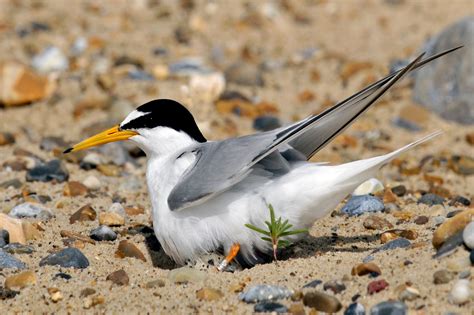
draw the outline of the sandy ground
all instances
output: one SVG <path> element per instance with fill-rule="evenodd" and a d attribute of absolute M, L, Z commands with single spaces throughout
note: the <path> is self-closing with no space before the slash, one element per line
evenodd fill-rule
<path fill-rule="evenodd" d="M 297 53 L 311 47 L 319 49 L 313 58 L 264 73 L 265 85 L 261 87 L 243 87 L 231 84 L 226 87 L 276 105 L 282 122 L 289 122 L 321 110 L 327 102 L 342 100 L 373 80 L 386 74 L 390 61 L 415 55 L 426 39 L 463 17 L 474 13 L 474 7 L 470 1 L 284 1 L 288 8 L 269 1 L 256 3 L 243 1 L 208 2 L 196 1 L 194 9 L 187 11 L 172 1 L 128 1 L 5 1 L 0 1 L 0 60 L 18 60 L 28 65 L 33 54 L 52 44 L 67 52 L 77 36 L 95 36 L 103 40 L 102 54 L 110 60 L 122 55 L 138 58 L 149 72 L 158 64 L 166 64 L 188 56 L 202 57 L 205 63 L 221 71 L 234 62 L 244 58 L 256 63 L 268 60 L 294 60 Z M 203 313 L 253 313 L 253 305 L 240 302 L 232 287 L 242 282 L 248 287 L 254 284 L 276 284 L 297 290 L 313 279 L 330 280 L 343 279 L 347 289 L 335 296 L 347 307 L 356 293 L 361 295 L 358 301 L 368 309 L 376 303 L 397 297 L 394 288 L 409 281 L 420 291 L 420 298 L 406 302 L 412 314 L 442 314 L 449 312 L 472 314 L 473 303 L 458 307 L 448 302 L 448 294 L 453 284 L 433 285 L 433 273 L 467 254 L 462 250 L 442 260 L 433 259 L 432 234 L 435 228 L 433 209 L 415 202 L 421 191 L 429 187 L 422 175 L 405 176 L 394 164 L 384 168 L 378 177 L 387 187 L 404 184 L 411 193 L 396 202 L 402 209 L 431 218 L 427 225 L 416 225 L 411 221 L 397 224 L 395 228 L 414 229 L 419 235 L 414 248 L 396 250 L 377 254 L 375 262 L 382 270 L 382 276 L 390 285 L 386 290 L 371 296 L 367 294 L 368 277 L 351 277 L 351 269 L 380 244 L 378 232 L 365 229 L 362 224 L 366 217 L 329 216 L 315 223 L 308 239 L 297 245 L 290 259 L 233 273 L 218 273 L 211 269 L 205 270 L 207 277 L 204 283 L 177 285 L 167 279 L 171 264 L 154 265 L 142 235 L 121 235 L 118 240 L 129 239 L 145 253 L 146 262 L 131 258 L 120 259 L 113 256 L 119 241 L 85 245 L 82 251 L 90 260 L 90 268 L 80 270 L 38 266 L 39 260 L 53 250 L 64 247 L 59 230 L 70 230 L 87 234 L 98 222 L 69 224 L 69 216 L 84 204 L 90 203 L 98 212 L 107 210 L 116 194 L 126 199 L 126 205 L 143 205 L 145 214 L 128 218 L 127 227 L 136 224 L 150 224 L 150 205 L 144 181 L 144 157 L 128 173 L 143 184 L 136 192 L 121 190 L 120 185 L 127 177 L 108 177 L 96 170 L 84 171 L 75 163 L 67 163 L 71 180 L 82 181 L 89 175 L 98 177 L 103 185 L 92 197 L 63 197 L 63 183 L 25 183 L 25 171 L 15 172 L 0 169 L 0 182 L 16 178 L 21 179 L 27 190 L 52 197 L 45 205 L 54 210 L 55 218 L 42 224 L 45 230 L 41 238 L 31 243 L 37 251 L 30 255 L 16 255 L 38 275 L 38 284 L 23 289 L 16 298 L 0 301 L 0 308 L 7 313 Z M 344 147 L 344 139 L 339 138 L 315 157 L 317 161 L 344 162 L 387 152 L 437 129 L 446 131 L 442 136 L 402 156 L 412 166 L 426 156 L 472 155 L 472 149 L 463 138 L 474 129 L 445 121 L 428 112 L 422 115 L 420 132 L 410 132 L 393 126 L 390 122 L 405 107 L 414 106 L 408 79 L 344 133 L 356 139 L 356 146 Z M 85 137 L 84 128 L 106 120 L 111 112 L 98 109 L 86 110 L 78 119 L 72 115 L 74 107 L 86 90 L 95 84 L 93 75 L 87 70 L 70 70 L 60 74 L 58 94 L 51 99 L 20 107 L 0 108 L 1 130 L 14 133 L 16 144 L 0 147 L 0 164 L 15 158 L 12 151 L 16 148 L 26 149 L 47 160 L 53 158 L 53 154 L 40 150 L 39 143 L 44 136 L 59 136 L 71 142 Z M 252 132 L 252 119 L 217 113 L 211 103 L 191 101 L 182 92 L 187 80 L 168 79 L 160 81 L 119 80 L 111 93 L 118 99 L 126 99 L 135 106 L 154 98 L 168 97 L 184 101 L 196 114 L 198 122 L 210 139 L 218 139 Z M 453 196 L 461 195 L 473 200 L 474 177 L 457 174 L 445 167 L 438 167 L 429 173 L 444 178 L 444 186 Z M 0 211 L 7 212 L 21 201 L 18 196 L 22 189 L 0 189 Z M 33 21 L 47 22 L 52 30 L 20 38 L 14 30 Z M 105 303 L 86 310 L 80 292 L 91 287 L 105 298 Z M 342 82 L 340 72 L 343 65 L 351 62 L 369 62 L 370 66 Z M 113 285 L 105 279 L 109 272 L 123 268 L 130 277 L 130 285 L 123 287 Z M 195 292 L 203 287 L 217 288 L 225 294 L 219 301 L 201 301 Z M 177 44 L 173 30 L 180 26 L 190 27 L 192 35 L 188 44 Z M 388 140 L 379 138 L 369 148 L 364 137 L 368 131 L 377 131 L 390 136 Z M 213 47 L 219 47 L 225 52 L 221 65 L 213 64 L 211 54 Z M 51 301 L 47 288 L 58 287 L 65 298 L 55 304 Z M 165 287 L 145 289 L 145 282 L 163 278 Z M 302 103 L 298 96 L 305 90 L 314 94 L 314 100 Z M 168 56 L 153 56 L 152 50 L 158 47 L 167 48 Z M 59 270 L 72 275 L 70 280 L 52 279 Z M 0 284 L 9 276 L 18 272 L 3 269 L 0 273 Z M 273 8 L 278 8 L 274 19 L 260 16 Z M 94 52 L 84 56 L 87 69 L 94 60 Z M 399 220 L 391 214 L 380 214 L 394 224 Z M 462 208 L 448 205 L 442 214 Z M 339 237 L 335 240 L 330 236 L 336 229 Z M 320 80 L 311 80 L 315 72 L 319 73 Z M 287 300 L 282 303 L 288 306 L 295 302 Z M 413 263 L 404 266 L 406 259 Z"/>

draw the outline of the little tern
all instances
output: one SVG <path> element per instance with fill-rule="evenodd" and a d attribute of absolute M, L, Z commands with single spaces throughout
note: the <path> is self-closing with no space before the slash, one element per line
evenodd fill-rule
<path fill-rule="evenodd" d="M 140 106 L 129 114 L 120 124 L 87 139 L 66 150 L 65 154 L 114 141 L 129 140 L 135 143 L 146 153 L 147 159 L 146 179 L 152 206 L 153 229 L 165 252 L 179 265 L 213 251 L 222 250 L 227 254 L 225 264 L 235 257 L 239 263 L 249 266 L 262 262 L 262 257 L 272 252 L 272 245 L 262 240 L 256 232 L 244 226 L 249 223 L 261 227 L 268 218 L 268 204 L 274 207 L 276 216 L 288 220 L 297 229 L 308 229 L 319 219 L 332 210 L 361 183 L 374 176 L 380 168 L 405 151 L 437 135 L 432 134 L 385 155 L 338 165 L 329 165 L 307 161 L 352 123 L 398 81 L 411 71 L 459 48 L 457 47 L 423 60 L 421 55 L 402 69 L 383 78 L 345 100 L 322 112 L 287 126 L 270 131 L 218 141 L 208 141 L 200 131 L 191 113 L 180 103 L 167 99 L 154 100 Z M 293 243 L 306 235 L 298 234 L 287 238 Z"/>

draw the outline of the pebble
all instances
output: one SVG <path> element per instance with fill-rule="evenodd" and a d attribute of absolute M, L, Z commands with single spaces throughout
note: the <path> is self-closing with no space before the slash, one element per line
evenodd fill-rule
<path fill-rule="evenodd" d="M 474 250 L 474 221 L 472 221 L 464 228 L 463 233 L 463 240 L 465 245 L 472 250 L 473 248 Z"/>
<path fill-rule="evenodd" d="M 466 225 L 473 221 L 474 217 L 474 207 L 463 211 L 452 218 L 448 219 L 437 228 L 433 234 L 432 244 L 435 248 L 439 248 L 448 238 L 455 234 L 464 229 Z"/>
<path fill-rule="evenodd" d="M 268 131 L 281 127 L 281 123 L 278 117 L 266 115 L 264 116 L 260 116 L 255 118 L 253 122 L 253 127 L 255 130 L 264 131 Z"/>
<path fill-rule="evenodd" d="M 76 222 L 90 221 L 94 221 L 96 219 L 97 215 L 96 211 L 90 205 L 86 205 L 84 206 L 83 206 L 75 212 L 75 213 L 71 215 L 69 220 L 70 224 L 74 224 Z"/>
<path fill-rule="evenodd" d="M 379 303 L 372 307 L 370 313 L 370 315 L 406 315 L 408 310 L 407 311 L 407 307 L 403 302 L 397 301 L 385 301 L 380 303 Z"/>
<path fill-rule="evenodd" d="M 122 240 L 119 244 L 117 251 L 115 253 L 116 257 L 122 258 L 129 257 L 135 258 L 144 261 L 142 262 L 146 262 L 146 259 L 144 255 L 138 248 L 135 244 L 126 240 Z"/>
<path fill-rule="evenodd" d="M 40 266 L 49 265 L 58 265 L 65 268 L 69 268 L 71 267 L 81 269 L 87 268 L 89 266 L 89 262 L 82 252 L 76 248 L 67 248 L 55 253 L 51 254 L 45 257 L 41 260 L 39 264 Z"/>
<path fill-rule="evenodd" d="M 5 287 L 8 289 L 20 289 L 33 285 L 37 283 L 37 279 L 36 274 L 32 271 L 24 271 L 22 273 L 8 277 L 5 280 Z"/>
<path fill-rule="evenodd" d="M 207 279 L 207 275 L 205 272 L 195 269 L 187 267 L 180 267 L 182 268 L 177 268 L 170 271 L 168 275 L 168 279 L 173 283 L 180 283 L 178 284 L 187 283 L 197 283 L 205 281 Z"/>
<path fill-rule="evenodd" d="M 445 119 L 455 121 L 465 125 L 474 124 L 474 101 L 472 98 L 472 70 L 474 67 L 474 61 L 472 57 L 472 52 L 474 48 L 474 16 L 468 16 L 445 28 L 438 34 L 432 37 L 420 50 L 424 51 L 428 55 L 464 44 L 463 48 L 446 57 L 443 62 L 429 64 L 418 71 L 414 75 L 413 99 L 418 103 L 423 105 L 436 113 Z"/>
<path fill-rule="evenodd" d="M 82 184 L 91 190 L 99 190 L 101 186 L 101 184 L 100 180 L 96 177 L 92 175 L 90 175 L 83 180 Z"/>
<path fill-rule="evenodd" d="M 445 201 L 446 200 L 442 197 L 438 195 L 430 193 L 426 193 L 428 194 L 424 194 L 418 201 L 418 203 L 420 203 L 425 204 L 429 206 L 438 205 L 442 205 Z"/>
<path fill-rule="evenodd" d="M 40 238 L 40 233 L 36 227 L 32 223 L 23 221 L 24 220 L 14 218 L 7 215 L 3 213 L 0 213 L 0 229 L 7 230 L 9 234 L 10 242 L 16 242 L 24 244 L 29 240 Z"/>
<path fill-rule="evenodd" d="M 268 285 L 254 285 L 245 291 L 239 294 L 239 299 L 247 303 L 254 303 L 258 302 L 276 300 L 288 298 L 293 295 L 293 291 L 285 287 L 280 286 Z"/>
<path fill-rule="evenodd" d="M 384 190 L 384 186 L 383 185 L 378 179 L 374 178 L 370 178 L 370 179 L 361 184 L 356 188 L 352 194 L 354 196 L 359 196 L 372 194 L 376 194 L 383 191 Z"/>
<path fill-rule="evenodd" d="M 57 288 L 48 288 L 47 290 L 53 303 L 57 303 L 59 301 L 63 299 L 63 295 L 61 291 Z"/>
<path fill-rule="evenodd" d="M 474 158 L 473 158 L 469 156 L 453 156 L 450 160 L 448 164 L 449 168 L 458 174 L 467 176 L 472 175 L 474 174 Z"/>
<path fill-rule="evenodd" d="M 380 268 L 374 263 L 369 262 L 367 263 L 363 263 L 353 267 L 351 273 L 353 275 L 363 276 L 368 274 L 377 275 L 377 276 L 382 274 L 382 272 Z"/>
<path fill-rule="evenodd" d="M 129 207 L 125 207 L 125 211 L 126 215 L 130 216 L 134 216 L 138 215 L 143 214 L 145 213 L 145 209 L 143 207 L 139 206 L 127 206 Z"/>
<path fill-rule="evenodd" d="M 472 265 L 474 265 L 474 250 L 471 250 L 469 257 L 471 264 Z"/>
<path fill-rule="evenodd" d="M 93 230 L 90 232 L 90 236 L 93 240 L 100 241 L 113 241 L 117 239 L 117 235 L 111 228 L 107 226 L 102 225 L 97 228 Z"/>
<path fill-rule="evenodd" d="M 165 285 L 165 281 L 161 279 L 156 279 L 158 280 L 153 280 L 148 282 L 143 286 L 148 289 L 159 287 L 164 287 Z"/>
<path fill-rule="evenodd" d="M 370 295 L 377 293 L 383 290 L 389 286 L 388 282 L 386 280 L 382 279 L 378 280 L 375 280 L 369 283 L 367 287 L 367 293 Z"/>
<path fill-rule="evenodd" d="M 436 253 L 433 257 L 436 258 L 441 258 L 449 255 L 454 252 L 457 248 L 463 244 L 463 235 L 462 231 L 460 231 L 455 234 L 451 236 L 447 239 L 445 241 L 438 249 Z"/>
<path fill-rule="evenodd" d="M 95 152 L 90 152 L 85 155 L 85 156 L 81 161 L 81 168 L 85 169 L 84 168 L 82 165 L 83 164 L 88 166 L 89 167 L 85 168 L 86 170 L 94 168 L 101 164 L 105 163 L 105 161 L 100 154 L 99 154 Z"/>
<path fill-rule="evenodd" d="M 71 181 L 66 183 L 64 187 L 63 194 L 65 196 L 73 197 L 86 195 L 88 192 L 88 188 L 83 184 L 79 182 L 75 181 Z"/>
<path fill-rule="evenodd" d="M 198 103 L 209 104 L 217 100 L 225 88 L 225 79 L 223 74 L 219 72 L 210 72 L 212 73 L 200 74 L 193 74 L 190 79 L 189 84 L 189 94 L 192 99 Z"/>
<path fill-rule="evenodd" d="M 12 299 L 13 298 L 18 294 L 21 292 L 17 291 L 16 291 L 5 288 L 2 286 L 0 286 L 0 300 Z"/>
<path fill-rule="evenodd" d="M 452 205 L 456 206 L 458 204 L 462 205 L 467 207 L 471 205 L 471 201 L 467 198 L 462 196 L 457 195 L 459 196 L 456 196 L 451 200 L 450 205 Z"/>
<path fill-rule="evenodd" d="M 0 249 L 0 269 L 12 268 L 17 269 L 24 269 L 26 268 L 26 264 L 21 261 L 3 250 L 4 249 Z"/>
<path fill-rule="evenodd" d="M 470 270 L 463 270 L 465 271 L 461 271 L 458 276 L 460 280 L 461 279 L 468 279 L 471 275 L 471 274 Z"/>
<path fill-rule="evenodd" d="M 409 240 L 414 240 L 418 237 L 418 233 L 414 230 L 410 230 L 394 229 L 395 230 L 390 230 L 382 233 L 380 239 L 381 237 L 381 243 L 384 244 L 390 241 L 398 238 L 401 237 L 405 238 Z"/>
<path fill-rule="evenodd" d="M 344 315 L 365 315 L 366 313 L 365 309 L 363 305 L 359 303 L 353 303 L 348 306 L 348 308 L 344 311 Z"/>
<path fill-rule="evenodd" d="M 33 247 L 31 246 L 18 243 L 12 243 L 5 245 L 3 248 L 3 250 L 11 254 L 30 254 L 34 252 L 35 251 Z"/>
<path fill-rule="evenodd" d="M 419 225 L 423 225 L 427 223 L 428 223 L 429 219 L 427 216 L 417 216 L 414 221 L 415 224 Z"/>
<path fill-rule="evenodd" d="M 170 64 L 168 68 L 169 73 L 174 76 L 179 77 L 189 77 L 195 74 L 203 74 L 211 72 L 210 69 L 206 68 L 200 58 L 185 58 Z"/>
<path fill-rule="evenodd" d="M 60 272 L 56 274 L 55 274 L 53 278 L 54 279 L 60 278 L 65 280 L 69 280 L 73 277 L 72 276 L 66 273 Z"/>
<path fill-rule="evenodd" d="M 254 312 L 259 313 L 274 313 L 279 314 L 288 313 L 289 310 L 286 306 L 279 303 L 273 302 L 260 302 L 254 306 Z"/>
<path fill-rule="evenodd" d="M 26 180 L 30 182 L 35 181 L 48 182 L 54 180 L 58 182 L 62 182 L 66 181 L 69 177 L 69 173 L 66 168 L 64 164 L 59 160 L 52 160 L 48 162 L 35 167 L 27 171 L 26 176 Z"/>
<path fill-rule="evenodd" d="M 470 281 L 466 279 L 459 279 L 461 280 L 457 280 L 452 289 L 450 293 L 449 298 L 450 303 L 458 305 L 461 305 L 466 303 L 470 301 L 473 294 L 472 290 L 470 287 Z"/>
<path fill-rule="evenodd" d="M 370 195 L 363 195 L 359 196 L 352 196 L 349 200 L 344 206 L 341 210 L 341 212 L 349 215 L 350 216 L 360 215 L 367 212 L 376 212 L 384 210 L 384 205 L 382 201 L 378 198 Z"/>
<path fill-rule="evenodd" d="M 454 273 L 450 271 L 445 269 L 443 269 L 436 271 L 433 275 L 433 280 L 434 284 L 444 284 L 448 283 L 452 280 L 454 279 Z"/>
<path fill-rule="evenodd" d="M 125 218 L 119 214 L 114 212 L 105 212 L 99 214 L 99 223 L 100 225 L 113 226 L 120 226 L 125 224 Z"/>
<path fill-rule="evenodd" d="M 317 279 L 315 280 L 314 280 L 304 285 L 303 288 L 314 288 L 319 285 L 322 284 L 322 280 Z"/>
<path fill-rule="evenodd" d="M 51 210 L 38 204 L 27 202 L 16 206 L 9 211 L 9 215 L 15 218 L 36 218 L 42 220 L 50 220 L 53 216 Z"/>
<path fill-rule="evenodd" d="M 8 189 L 11 187 L 17 189 L 21 188 L 23 184 L 22 183 L 20 180 L 15 178 L 15 179 L 8 180 L 1 183 L 0 184 L 0 188 Z"/>
<path fill-rule="evenodd" d="M 69 62 L 67 58 L 62 51 L 58 48 L 54 46 L 49 46 L 40 53 L 32 57 L 32 65 L 37 71 L 45 73 L 49 72 L 62 71 L 67 70 L 69 66 Z"/>
<path fill-rule="evenodd" d="M 64 150 L 64 148 L 68 147 L 70 143 L 65 142 L 63 138 L 59 137 L 51 136 L 47 137 L 45 137 L 41 139 L 40 145 L 40 149 L 46 151 L 50 152 L 56 149 L 60 149 Z"/>
<path fill-rule="evenodd" d="M 466 256 L 461 256 L 457 258 L 455 258 L 451 260 L 446 263 L 446 267 L 451 271 L 458 272 L 462 272 L 462 271 L 470 268 L 471 266 L 470 258 Z"/>
<path fill-rule="evenodd" d="M 383 251 L 391 250 L 399 248 L 405 248 L 410 246 L 412 244 L 411 243 L 408 239 L 401 237 L 386 243 L 373 251 L 373 253 L 375 253 Z"/>
<path fill-rule="evenodd" d="M 407 191 L 406 187 L 403 185 L 399 185 L 392 188 L 391 189 L 393 193 L 399 197 L 401 197 L 405 195 Z"/>
<path fill-rule="evenodd" d="M 338 280 L 332 280 L 325 283 L 324 282 L 323 289 L 326 291 L 330 290 L 331 291 L 335 294 L 336 294 L 340 293 L 346 289 L 346 287 L 345 285 L 342 281 Z"/>
<path fill-rule="evenodd" d="M 121 169 L 117 166 L 115 165 L 101 164 L 97 166 L 97 169 L 104 175 L 112 177 L 116 177 L 120 176 L 121 172 Z"/>
<path fill-rule="evenodd" d="M 7 230 L 1 229 L 0 230 L 0 248 L 2 248 L 8 244 L 9 244 L 10 240 L 9 232 Z"/>
<path fill-rule="evenodd" d="M 423 128 L 417 123 L 413 121 L 411 121 L 401 117 L 396 117 L 392 120 L 392 124 L 403 129 L 414 132 L 421 131 Z"/>
<path fill-rule="evenodd" d="M 120 286 L 124 286 L 129 284 L 129 278 L 126 272 L 122 269 L 115 271 L 108 275 L 106 278 L 107 281 L 110 281 Z"/>
<path fill-rule="evenodd" d="M 318 311 L 329 313 L 335 313 L 342 309 L 342 305 L 339 300 L 335 297 L 318 291 L 312 291 L 314 292 L 309 292 L 304 295 L 303 300 L 304 305 L 315 309 Z"/>
<path fill-rule="evenodd" d="M 300 302 L 298 303 L 293 303 L 289 308 L 287 312 L 293 315 L 306 315 L 305 309 L 304 308 L 304 304 Z"/>
<path fill-rule="evenodd" d="M 260 87 L 264 85 L 264 81 L 262 73 L 260 69 L 256 66 L 252 64 L 241 62 L 237 62 L 228 67 L 225 71 L 225 75 L 226 81 L 240 85 L 251 86 L 260 86 Z"/>
<path fill-rule="evenodd" d="M 416 288 L 409 286 L 405 284 L 403 284 L 399 286 L 395 289 L 396 294 L 398 291 L 398 299 L 401 301 L 412 301 L 420 297 L 420 293 Z"/>
<path fill-rule="evenodd" d="M 197 291 L 196 292 L 196 297 L 201 300 L 210 301 L 215 301 L 221 299 L 224 295 L 220 290 L 211 288 L 209 288 L 205 287 Z"/>
<path fill-rule="evenodd" d="M 377 230 L 381 230 L 387 228 L 393 228 L 393 225 L 387 220 L 378 216 L 374 215 L 370 215 L 364 220 L 363 225 L 366 229 Z"/>
<path fill-rule="evenodd" d="M 9 145 L 15 143 L 15 139 L 12 133 L 6 132 L 0 132 L 0 146 Z"/>

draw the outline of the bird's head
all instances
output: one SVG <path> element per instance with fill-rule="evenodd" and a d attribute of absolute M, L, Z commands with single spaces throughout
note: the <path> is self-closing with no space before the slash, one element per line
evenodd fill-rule
<path fill-rule="evenodd" d="M 111 128 L 82 141 L 64 151 L 64 153 L 74 152 L 116 141 L 130 140 L 136 143 L 147 155 L 154 154 L 159 154 L 169 152 L 196 142 L 207 142 L 199 129 L 192 115 L 184 106 L 177 102 L 169 99 L 160 99 L 151 101 L 140 106 L 129 114 L 121 123 Z"/>

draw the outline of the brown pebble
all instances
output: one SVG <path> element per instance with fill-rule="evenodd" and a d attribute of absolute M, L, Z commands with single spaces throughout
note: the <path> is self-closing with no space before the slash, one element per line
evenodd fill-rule
<path fill-rule="evenodd" d="M 161 279 L 156 279 L 158 280 L 153 280 L 148 282 L 143 286 L 148 289 L 149 289 L 157 287 L 164 287 L 165 285 L 165 281 Z"/>
<path fill-rule="evenodd" d="M 474 208 L 473 208 L 462 211 L 453 217 L 447 220 L 438 227 L 433 234 L 432 245 L 437 249 L 450 237 L 460 231 L 464 229 L 465 226 L 471 222 L 474 218 Z"/>
<path fill-rule="evenodd" d="M 368 274 L 377 273 L 375 274 L 380 275 L 382 274 L 381 269 L 374 263 L 371 262 L 367 263 L 362 263 L 358 265 L 353 267 L 351 273 L 353 275 L 363 276 Z"/>
<path fill-rule="evenodd" d="M 131 206 L 129 207 L 125 207 L 125 213 L 130 216 L 141 215 L 139 214 L 144 214 L 144 208 L 139 206 Z"/>
<path fill-rule="evenodd" d="M 96 290 L 91 288 L 86 288 L 82 290 L 80 294 L 81 297 L 86 297 L 92 295 L 96 293 Z"/>
<path fill-rule="evenodd" d="M 391 215 L 403 222 L 407 222 L 408 221 L 413 217 L 413 213 L 412 213 L 408 211 L 398 211 L 394 212 L 391 212 Z"/>
<path fill-rule="evenodd" d="M 306 313 L 305 314 L 304 304 L 302 303 L 294 303 L 290 305 L 289 309 L 289 313 L 293 315 L 305 315 Z"/>
<path fill-rule="evenodd" d="M 220 299 L 225 295 L 219 290 L 211 288 L 206 288 L 206 287 L 201 289 L 196 292 L 196 297 L 199 299 L 207 301 L 215 301 Z"/>
<path fill-rule="evenodd" d="M 426 216 L 419 216 L 415 218 L 414 223 L 418 225 L 422 225 L 426 224 L 429 220 L 430 219 Z"/>
<path fill-rule="evenodd" d="M 5 279 L 5 283 L 4 286 L 8 289 L 20 289 L 36 284 L 37 280 L 36 274 L 32 271 L 25 271 L 19 274 L 10 276 Z"/>
<path fill-rule="evenodd" d="M 115 284 L 116 284 L 120 286 L 128 285 L 129 283 L 129 278 L 126 272 L 122 269 L 115 271 L 110 274 L 106 277 L 106 280 L 111 281 Z"/>
<path fill-rule="evenodd" d="M 15 142 L 15 138 L 14 138 L 13 134 L 12 134 L 8 132 L 0 132 L 0 146 L 2 146 L 12 144 Z"/>
<path fill-rule="evenodd" d="M 393 203 L 397 201 L 397 197 L 392 191 L 390 188 L 386 188 L 383 197 L 383 202 L 386 203 Z"/>
<path fill-rule="evenodd" d="M 472 132 L 465 135 L 467 136 L 465 138 L 467 143 L 471 145 L 472 146 L 474 146 L 474 132 Z"/>
<path fill-rule="evenodd" d="M 434 284 L 444 284 L 448 283 L 452 280 L 454 279 L 454 273 L 445 269 L 443 269 L 436 271 L 433 275 L 433 280 Z"/>
<path fill-rule="evenodd" d="M 335 313 L 339 311 L 342 307 L 342 305 L 339 300 L 335 297 L 322 292 L 316 291 L 312 291 L 314 292 L 309 292 L 304 295 L 303 302 L 305 306 L 311 307 L 319 311 L 329 313 Z"/>
<path fill-rule="evenodd" d="M 83 302 L 84 308 L 87 309 L 88 309 L 97 305 L 103 304 L 105 301 L 105 297 L 99 294 L 100 295 L 90 297 L 86 297 Z"/>
<path fill-rule="evenodd" d="M 47 288 L 48 292 L 50 295 L 51 300 L 55 303 L 56 303 L 64 298 L 61 292 L 58 288 Z"/>
<path fill-rule="evenodd" d="M 38 239 L 41 237 L 41 233 L 32 223 L 24 221 L 20 219 L 13 218 L 4 213 L 0 213 L 0 229 L 8 230 L 10 237 L 10 243 L 17 243 L 26 244 L 28 240 Z"/>
<path fill-rule="evenodd" d="M 119 214 L 114 212 L 106 212 L 104 213 L 100 213 L 99 216 L 99 222 L 101 225 L 114 226 L 120 226 L 125 224 L 125 218 Z"/>
<path fill-rule="evenodd" d="M 100 164 L 102 165 L 98 165 L 97 168 L 101 173 L 107 176 L 116 177 L 118 177 L 121 173 L 121 168 L 115 165 L 110 165 Z"/>
<path fill-rule="evenodd" d="M 65 184 L 63 192 L 64 196 L 74 197 L 77 196 L 82 196 L 87 194 L 88 193 L 88 189 L 86 186 L 79 182 L 75 181 L 70 181 L 72 182 L 68 182 Z"/>
<path fill-rule="evenodd" d="M 77 240 L 88 243 L 93 244 L 95 244 L 95 241 L 91 239 L 87 236 L 85 236 L 77 232 L 70 231 L 66 230 L 61 230 L 60 233 L 61 236 L 67 238 L 74 239 L 72 240 Z"/>
<path fill-rule="evenodd" d="M 143 253 L 132 243 L 126 240 L 122 240 L 119 244 L 117 251 L 115 252 L 115 256 L 120 258 L 131 257 L 139 259 L 145 262 L 146 262 L 146 259 Z"/>
<path fill-rule="evenodd" d="M 95 210 L 89 205 L 85 205 L 78 210 L 73 214 L 71 215 L 69 220 L 70 224 L 73 224 L 78 221 L 82 222 L 83 221 L 94 221 L 96 218 L 97 214 Z"/>
<path fill-rule="evenodd" d="M 450 169 L 457 173 L 461 175 L 473 175 L 474 173 L 474 158 L 473 158 L 469 156 L 453 156 L 449 161 L 448 165 Z"/>
<path fill-rule="evenodd" d="M 386 228 L 393 228 L 393 225 L 387 220 L 381 217 L 374 215 L 370 215 L 364 220 L 363 225 L 366 229 L 376 230 L 380 230 Z"/>
<path fill-rule="evenodd" d="M 371 295 L 375 293 L 377 293 L 383 290 L 389 286 L 389 284 L 383 279 L 379 280 L 376 280 L 369 283 L 367 289 L 368 294 Z"/>
<path fill-rule="evenodd" d="M 401 237 L 411 240 L 417 239 L 418 235 L 415 231 L 411 230 L 393 229 L 395 230 L 390 230 L 385 232 L 381 234 L 381 243 L 383 244 L 394 239 Z"/>

